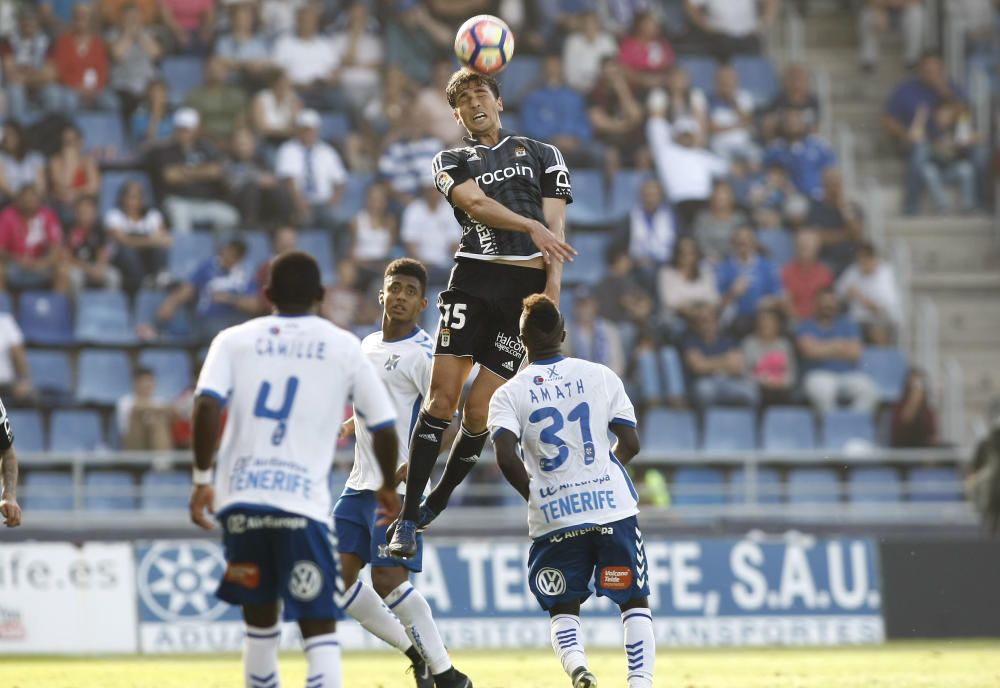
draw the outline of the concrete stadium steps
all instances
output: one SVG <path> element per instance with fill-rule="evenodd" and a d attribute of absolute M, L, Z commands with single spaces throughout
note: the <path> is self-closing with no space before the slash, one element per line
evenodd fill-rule
<path fill-rule="evenodd" d="M 940 336 L 940 343 L 950 350 L 954 347 L 973 346 L 990 346 L 996 351 L 1000 338 L 1000 299 L 995 292 L 981 293 L 936 293 L 932 298 L 937 307 L 941 329 Z"/>
<path fill-rule="evenodd" d="M 823 47 L 843 48 L 848 49 L 856 53 L 857 27 L 857 21 L 853 15 L 846 14 L 834 7 L 824 7 L 814 4 L 809 14 L 805 18 L 803 45 L 808 48 Z"/>
<path fill-rule="evenodd" d="M 915 273 L 926 275 L 976 272 L 995 268 L 1000 262 L 1000 247 L 996 244 L 994 224 L 996 220 L 988 216 L 933 216 L 916 218 L 893 218 L 887 222 L 888 237 L 905 240 L 909 248 Z M 952 278 L 944 277 L 945 285 Z M 898 206 L 888 206 L 890 211 Z M 881 177 L 874 177 L 881 183 Z"/>
<path fill-rule="evenodd" d="M 991 346 L 987 345 L 978 347 L 947 347 L 947 353 L 942 352 L 946 357 L 953 358 L 960 364 L 963 374 L 963 396 L 966 401 L 967 407 L 973 407 L 985 409 L 994 397 L 1000 396 L 1000 369 L 997 365 L 997 349 L 995 345 Z M 967 416 L 971 413 L 967 410 Z"/>

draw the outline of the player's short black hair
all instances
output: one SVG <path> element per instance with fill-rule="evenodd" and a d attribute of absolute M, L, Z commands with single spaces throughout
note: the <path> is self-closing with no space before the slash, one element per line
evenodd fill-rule
<path fill-rule="evenodd" d="M 521 335 L 526 346 L 532 349 L 558 348 L 561 344 L 564 334 L 564 323 L 563 318 L 556 304 L 547 296 L 543 294 L 531 294 L 522 301 L 522 328 Z"/>
<path fill-rule="evenodd" d="M 279 311 L 302 312 L 307 310 L 324 297 L 324 292 L 319 265 L 311 255 L 301 251 L 289 251 L 274 258 L 270 265 L 266 295 Z"/>
<path fill-rule="evenodd" d="M 457 107 L 457 100 L 460 93 L 465 89 L 471 86 L 484 85 L 488 87 L 496 98 L 500 98 L 500 90 L 498 81 L 491 75 L 483 74 L 464 68 L 455 72 L 450 78 L 446 87 L 445 92 L 449 106 L 453 108 Z"/>
<path fill-rule="evenodd" d="M 424 266 L 420 261 L 410 258 L 399 258 L 389 263 L 384 272 L 384 278 L 388 278 L 396 275 L 403 275 L 412 277 L 418 280 L 420 284 L 421 295 L 425 294 L 428 280 L 427 272 Z"/>

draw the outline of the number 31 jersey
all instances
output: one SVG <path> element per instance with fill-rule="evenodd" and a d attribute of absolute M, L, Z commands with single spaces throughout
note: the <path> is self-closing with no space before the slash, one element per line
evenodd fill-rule
<path fill-rule="evenodd" d="M 317 316 L 285 317 L 276 315 L 258 318 L 223 331 L 213 340 L 199 378 L 196 393 L 213 396 L 228 404 L 229 411 L 216 462 L 214 507 L 217 513 L 236 503 L 269 506 L 327 523 L 332 508 L 328 479 L 346 404 L 353 400 L 369 430 L 393 425 L 397 414 L 382 383 L 354 335 Z"/>
<path fill-rule="evenodd" d="M 636 425 L 635 411 L 620 379 L 606 366 L 575 358 L 557 357 L 533 362 L 496 391 L 490 404 L 488 425 L 493 436 L 500 430 L 507 430 L 518 436 L 530 484 L 528 524 L 531 538 L 586 525 L 599 525 L 622 520 L 638 513 L 638 495 L 624 468 L 612 454 L 607 428 L 613 424 Z"/>

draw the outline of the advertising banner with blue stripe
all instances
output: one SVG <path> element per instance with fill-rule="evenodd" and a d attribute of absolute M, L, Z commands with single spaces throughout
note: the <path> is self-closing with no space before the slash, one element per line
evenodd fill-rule
<path fill-rule="evenodd" d="M 866 538 L 815 538 L 799 534 L 776 539 L 645 539 L 645 561 L 634 575 L 647 578 L 657 640 L 660 647 L 683 646 L 833 645 L 878 643 L 884 639 L 877 553 L 874 542 Z M 413 580 L 430 604 L 449 647 L 549 647 L 549 623 L 527 586 L 528 538 L 450 539 L 429 537 L 424 541 L 423 572 Z M 141 651 L 157 653 L 239 650 L 243 630 L 238 611 L 215 598 L 214 589 L 226 570 L 220 545 L 208 540 L 140 542 L 136 552 Z M 593 597 L 583 607 L 584 642 L 589 646 L 619 646 L 622 635 L 618 609 L 605 598 Z M 381 644 L 349 619 L 340 624 L 341 643 L 348 648 L 378 648 Z M 294 624 L 287 624 L 283 641 L 288 648 L 300 647 Z"/>

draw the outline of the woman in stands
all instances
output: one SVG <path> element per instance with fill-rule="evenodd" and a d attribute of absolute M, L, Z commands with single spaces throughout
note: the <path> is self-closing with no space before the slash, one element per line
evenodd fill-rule
<path fill-rule="evenodd" d="M 939 444 L 937 415 L 929 400 L 929 388 L 926 375 L 920 368 L 911 368 L 905 381 L 901 398 L 892 409 L 891 446 L 895 448 L 923 448 L 935 446 Z"/>
<path fill-rule="evenodd" d="M 65 225 L 70 221 L 77 201 L 84 197 L 95 197 L 100 193 L 101 176 L 97 160 L 94 156 L 84 151 L 82 133 L 79 128 L 72 124 L 63 129 L 60 149 L 49 160 L 49 175 L 51 180 L 54 208 Z"/>
<path fill-rule="evenodd" d="M 667 320 L 671 323 L 671 329 L 678 335 L 684 328 L 684 321 L 692 317 L 698 304 L 718 304 L 719 298 L 715 277 L 711 266 L 704 261 L 698 243 L 691 236 L 682 236 L 676 243 L 670 265 L 661 269 L 658 278 L 658 287 L 660 302 L 666 309 Z"/>
<path fill-rule="evenodd" d="M 154 282 L 166 268 L 167 252 L 173 240 L 166 227 L 163 216 L 157 209 L 147 206 L 142 185 L 137 181 L 129 181 L 123 185 L 119 193 L 116 207 L 107 212 L 104 220 L 105 228 L 114 243 L 115 261 L 122 273 L 124 289 L 130 293 L 138 290 L 144 281 Z"/>

